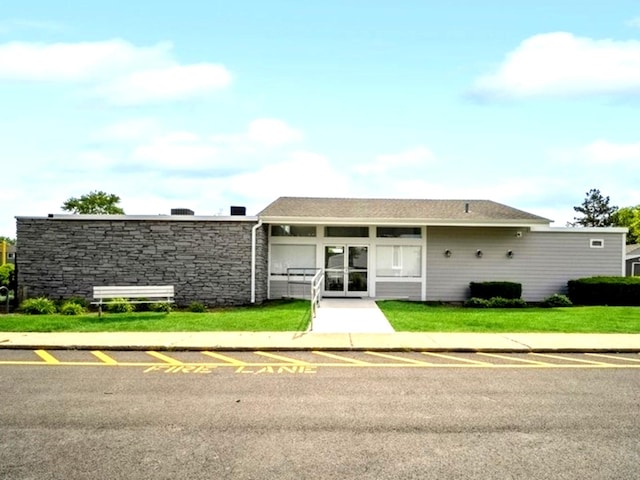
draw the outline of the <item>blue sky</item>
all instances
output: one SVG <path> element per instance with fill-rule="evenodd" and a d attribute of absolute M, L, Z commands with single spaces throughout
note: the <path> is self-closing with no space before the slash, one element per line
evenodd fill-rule
<path fill-rule="evenodd" d="M 245 205 L 251 215 L 282 195 L 405 198 L 491 199 L 553 219 L 558 227 L 574 218 L 573 206 L 581 203 L 590 188 L 597 188 L 619 207 L 640 204 L 640 4 L 635 1 L 561 1 L 381 1 L 377 0 L 269 1 L 58 1 L 7 2 L 0 10 L 0 152 L 2 167 L 0 235 L 15 237 L 15 216 L 38 216 L 59 212 L 64 200 L 98 189 L 121 196 L 121 205 L 129 214 L 168 214 L 171 208 L 190 208 L 200 215 L 228 214 L 230 205 Z"/>

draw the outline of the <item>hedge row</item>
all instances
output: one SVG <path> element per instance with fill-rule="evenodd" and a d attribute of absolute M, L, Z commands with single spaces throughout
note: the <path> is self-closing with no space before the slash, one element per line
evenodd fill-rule
<path fill-rule="evenodd" d="M 503 281 L 490 281 L 486 282 L 470 282 L 470 293 L 472 298 L 478 298 L 487 300 L 498 297 L 505 299 L 520 299 L 522 292 L 522 285 L 519 283 Z"/>
<path fill-rule="evenodd" d="M 590 277 L 568 281 L 568 296 L 574 304 L 581 305 L 601 305 L 624 306 L 640 306 L 640 277 Z"/>

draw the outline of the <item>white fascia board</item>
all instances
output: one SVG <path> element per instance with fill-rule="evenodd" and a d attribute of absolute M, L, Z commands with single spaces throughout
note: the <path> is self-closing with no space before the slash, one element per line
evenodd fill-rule
<path fill-rule="evenodd" d="M 206 216 L 184 215 L 99 215 L 77 214 L 50 214 L 46 217 L 40 216 L 15 216 L 17 220 L 39 219 L 58 220 L 85 221 L 187 221 L 210 222 L 235 221 L 256 223 L 259 217 L 253 216 Z"/>
<path fill-rule="evenodd" d="M 603 234 L 610 233 L 625 234 L 628 232 L 628 228 L 624 227 L 562 227 L 540 226 L 534 226 L 530 228 L 532 232 L 546 232 L 569 233 L 580 233 Z"/>
<path fill-rule="evenodd" d="M 474 221 L 472 222 L 464 220 L 430 219 L 427 220 L 418 218 L 414 219 L 378 218 L 344 218 L 322 217 L 260 217 L 264 223 L 273 224 L 319 225 L 378 225 L 401 226 L 450 226 L 473 227 L 503 227 L 508 226 L 522 228 L 532 228 L 537 227 L 541 224 L 546 226 L 547 222 L 536 223 L 517 220 L 491 221 Z"/>

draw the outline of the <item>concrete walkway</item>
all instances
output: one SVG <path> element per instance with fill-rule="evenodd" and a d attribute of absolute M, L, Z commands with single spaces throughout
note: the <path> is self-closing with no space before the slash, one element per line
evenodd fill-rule
<path fill-rule="evenodd" d="M 442 352 L 516 352 L 520 353 L 539 352 L 640 352 L 640 334 L 574 334 L 510 333 L 493 334 L 483 333 L 419 333 L 407 332 L 385 333 L 325 333 L 303 332 L 161 332 L 149 333 L 139 332 L 117 333 L 42 333 L 0 332 L 0 349 L 68 349 L 101 350 L 216 350 L 224 351 L 243 350 L 345 350 L 396 351 L 412 350 Z"/>
<path fill-rule="evenodd" d="M 316 317 L 312 322 L 311 331 L 315 333 L 391 333 L 395 331 L 373 299 L 367 298 L 323 298 L 320 302 Z"/>

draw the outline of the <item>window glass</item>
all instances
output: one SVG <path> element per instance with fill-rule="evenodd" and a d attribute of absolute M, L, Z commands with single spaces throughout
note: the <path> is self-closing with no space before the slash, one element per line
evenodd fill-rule
<path fill-rule="evenodd" d="M 369 237 L 369 227 L 365 226 L 326 226 L 325 229 L 325 237 Z"/>
<path fill-rule="evenodd" d="M 382 277 L 421 277 L 421 246 L 378 246 L 376 252 L 376 275 Z"/>
<path fill-rule="evenodd" d="M 421 238 L 421 227 L 377 227 L 377 238 Z"/>
<path fill-rule="evenodd" d="M 271 236 L 286 236 L 309 237 L 316 237 L 316 226 L 300 225 L 271 225 Z"/>
<path fill-rule="evenodd" d="M 273 275 L 287 275 L 287 268 L 315 268 L 315 245 L 285 245 L 275 244 L 271 246 L 271 262 L 270 273 Z M 298 273 L 302 274 L 302 272 L 293 272 Z"/>
<path fill-rule="evenodd" d="M 590 242 L 590 247 L 593 248 L 604 248 L 604 240 L 602 239 L 591 239 Z"/>

